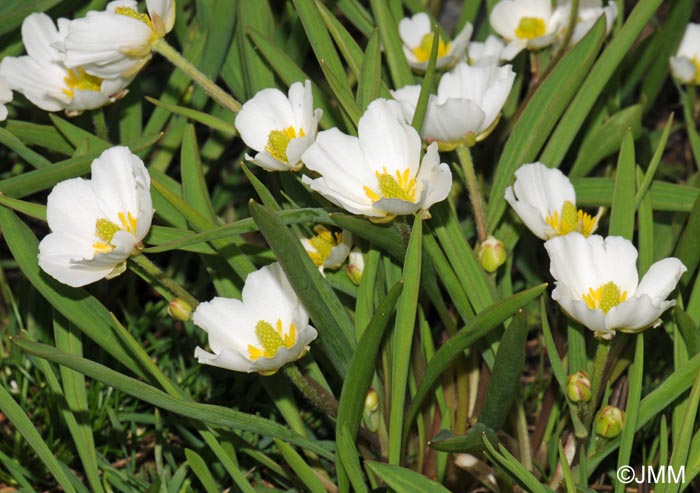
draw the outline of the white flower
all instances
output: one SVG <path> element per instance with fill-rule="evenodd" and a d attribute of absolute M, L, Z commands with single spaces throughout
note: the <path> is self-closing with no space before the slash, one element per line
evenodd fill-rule
<path fill-rule="evenodd" d="M 571 40 L 571 44 L 575 44 L 583 38 L 593 26 L 600 16 L 604 15 L 606 19 L 606 33 L 610 33 L 613 24 L 618 14 L 617 5 L 614 1 L 610 1 L 606 7 L 603 7 L 602 0 L 580 0 L 579 4 L 578 15 L 575 24 Z M 571 4 L 570 0 L 561 0 L 553 15 L 557 19 L 560 29 L 558 37 L 561 42 L 567 31 L 571 10 Z"/>
<path fill-rule="evenodd" d="M 211 353 L 197 346 L 195 355 L 200 363 L 243 372 L 274 373 L 285 364 L 297 360 L 308 351 L 308 344 L 317 338 L 317 332 L 309 323 L 308 314 L 298 299 L 279 264 L 273 263 L 247 276 L 242 293 L 242 300 L 216 297 L 211 301 L 199 304 L 192 317 L 193 322 L 208 333 Z"/>
<path fill-rule="evenodd" d="M 358 137 L 343 134 L 336 128 L 320 132 L 316 140 L 302 156 L 302 160 L 309 169 L 320 174 L 318 178 L 302 177 L 303 181 L 330 201 L 352 213 L 366 215 L 376 222 L 390 221 L 397 215 L 412 214 L 419 210 L 427 211 L 431 205 L 446 198 L 451 187 L 452 179 L 448 164 L 440 163 L 436 145 L 429 145 L 420 165 L 421 140 L 415 129 L 406 123 L 402 115 L 400 106 L 394 101 L 379 99 L 372 102 L 359 120 Z"/>
<path fill-rule="evenodd" d="M 499 37 L 490 34 L 484 42 L 479 42 L 473 41 L 469 44 L 468 51 L 468 60 L 470 65 L 475 66 L 480 66 L 499 65 L 503 60 L 502 53 L 505 46 Z"/>
<path fill-rule="evenodd" d="M 71 21 L 64 45 L 66 66 L 71 67 L 82 66 L 87 73 L 103 78 L 132 77 L 147 63 L 151 56 L 151 48 L 154 43 L 165 36 L 173 27 L 175 19 L 175 0 L 146 0 L 148 14 L 138 12 L 136 0 L 117 0 L 109 3 L 104 11 L 90 11 L 86 17 Z"/>
<path fill-rule="evenodd" d="M 408 62 L 412 68 L 423 71 L 427 69 L 433 42 L 433 27 L 429 16 L 425 13 L 417 13 L 412 17 L 403 18 L 399 23 L 399 34 L 403 44 L 403 49 Z M 436 68 L 441 69 L 451 66 L 458 61 L 464 59 L 466 49 L 474 27 L 467 22 L 460 32 L 451 43 L 440 38 L 438 42 L 438 50 L 436 64 Z"/>
<path fill-rule="evenodd" d="M 13 94 L 6 81 L 1 75 L 0 78 L 0 121 L 4 121 L 7 117 L 8 111 L 5 105 L 7 103 L 13 100 Z"/>
<path fill-rule="evenodd" d="M 46 272 L 60 282 L 75 287 L 82 286 L 104 278 L 112 278 L 124 271 L 126 259 L 133 253 L 149 230 L 154 213 L 150 193 L 150 178 L 142 160 L 125 147 L 112 147 L 92 162 L 92 179 L 74 178 L 58 183 L 49 195 L 47 206 L 47 219 L 51 232 L 39 243 L 39 265 Z"/>
<path fill-rule="evenodd" d="M 313 98 L 310 80 L 306 80 L 304 84 L 297 82 L 290 86 L 288 98 L 279 90 L 272 88 L 263 89 L 243 105 L 235 120 L 235 126 L 246 145 L 258 152 L 254 158 L 246 154 L 247 160 L 269 171 L 299 170 L 302 166 L 301 155 L 313 142 L 316 137 L 318 124 L 322 115 L 322 109 L 313 110 Z"/>
<path fill-rule="evenodd" d="M 58 30 L 49 16 L 42 13 L 37 13 L 27 16 L 22 25 L 22 37 L 28 55 L 19 57 L 5 57 L 0 64 L 0 75 L 5 78 L 10 89 L 24 94 L 33 104 L 46 111 L 56 111 L 65 110 L 70 116 L 86 110 L 98 108 L 115 100 L 129 83 L 131 79 L 121 79 L 106 80 L 87 74 L 80 66 L 69 70 L 63 62 L 64 54 L 56 48 L 65 38 L 69 21 L 62 18 L 58 20 Z"/>
<path fill-rule="evenodd" d="M 438 141 L 440 150 L 451 150 L 461 145 L 471 145 L 486 138 L 497 124 L 502 107 L 510 92 L 515 76 L 510 65 L 502 67 L 492 66 L 472 67 L 464 63 L 458 63 L 453 70 L 442 77 L 436 95 L 430 95 L 426 114 L 421 131 L 422 138 L 428 142 Z M 409 122 L 413 117 L 420 92 L 420 86 L 415 85 L 404 87 L 396 91 L 392 91 L 392 95 L 401 105 L 405 117 Z"/>
<path fill-rule="evenodd" d="M 624 332 L 638 332 L 648 327 L 660 324 L 659 318 L 664 311 L 675 305 L 675 300 L 666 300 L 687 268 L 676 258 L 666 258 L 653 264 L 639 283 L 636 265 L 637 251 L 630 241 L 616 236 L 604 238 L 596 234 L 587 238 L 577 232 L 547 240 L 545 246 L 551 261 L 550 271 L 556 282 L 552 297 L 568 315 L 595 332 L 596 337 L 610 339 L 617 330 Z"/>
<path fill-rule="evenodd" d="M 494 6 L 489 18 L 491 26 L 497 33 L 507 40 L 508 44 L 501 55 L 504 60 L 511 60 L 521 51 L 526 48 L 530 50 L 538 50 L 553 43 L 560 27 L 560 17 L 553 14 L 550 0 L 502 0 Z"/>
<path fill-rule="evenodd" d="M 345 261 L 349 255 L 352 243 L 352 234 L 348 231 L 343 230 L 342 233 L 332 233 L 322 225 L 318 225 L 314 229 L 316 236 L 309 238 L 301 238 L 301 242 L 304 248 L 307 252 L 315 265 L 319 268 L 320 272 L 323 273 L 325 268 L 336 269 L 340 267 Z"/>
<path fill-rule="evenodd" d="M 516 180 L 513 186 L 505 189 L 505 198 L 528 228 L 537 236 L 544 240 L 561 235 L 565 235 L 575 231 L 587 236 L 596 231 L 598 224 L 598 216 L 594 217 L 576 208 L 576 196 L 575 191 L 570 181 L 560 170 L 549 168 L 544 164 L 538 162 L 523 165 L 515 172 Z"/>
<path fill-rule="evenodd" d="M 689 23 L 686 28 L 682 41 L 675 56 L 670 58 L 670 64 L 672 75 L 682 83 L 700 85 L 700 24 Z"/>

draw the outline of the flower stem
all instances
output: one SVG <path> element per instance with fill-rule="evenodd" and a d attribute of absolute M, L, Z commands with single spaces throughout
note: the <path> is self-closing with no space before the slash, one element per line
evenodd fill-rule
<path fill-rule="evenodd" d="M 177 67 L 184 71 L 191 79 L 202 87 L 209 96 L 210 96 L 222 106 L 234 113 L 238 113 L 241 108 L 241 104 L 203 73 L 200 71 L 162 38 L 160 38 L 152 44 L 152 50 L 160 54 Z"/>
<path fill-rule="evenodd" d="M 284 366 L 283 370 L 285 374 L 295 386 L 315 407 L 327 415 L 332 418 L 336 418 L 338 411 L 338 402 L 332 395 L 317 382 L 303 375 L 295 364 L 291 363 Z"/>
<path fill-rule="evenodd" d="M 178 283 L 173 279 L 165 274 L 162 270 L 143 254 L 138 254 L 130 256 L 130 261 L 138 267 L 151 280 L 156 282 L 176 297 L 181 299 L 187 303 L 193 309 L 199 304 L 198 300 L 188 292 Z"/>
<path fill-rule="evenodd" d="M 586 429 L 589 429 L 599 401 L 601 390 L 603 387 L 602 382 L 609 352 L 610 352 L 611 342 L 605 339 L 597 339 L 597 343 L 592 376 L 591 389 L 591 399 L 588 403 L 585 413 L 585 421 Z"/>
<path fill-rule="evenodd" d="M 473 208 L 479 244 L 487 240 L 488 234 L 482 202 L 482 198 L 471 154 L 469 148 L 464 146 L 460 146 L 456 148 L 458 157 L 462 166 L 470 200 Z"/>
<path fill-rule="evenodd" d="M 101 139 L 109 142 L 109 133 L 107 124 L 103 108 L 100 108 L 93 111 L 93 123 L 95 130 L 96 135 Z"/>

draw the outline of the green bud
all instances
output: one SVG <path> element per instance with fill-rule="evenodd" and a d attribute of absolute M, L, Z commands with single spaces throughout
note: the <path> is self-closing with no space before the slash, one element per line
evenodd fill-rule
<path fill-rule="evenodd" d="M 380 416 L 378 411 L 379 407 L 379 398 L 377 392 L 372 389 L 370 389 L 367 394 L 365 401 L 363 415 L 365 425 L 368 430 L 374 433 L 378 428 Z"/>
<path fill-rule="evenodd" d="M 478 258 L 483 268 L 490 273 L 495 271 L 505 262 L 507 255 L 506 250 L 502 242 L 490 235 L 479 247 L 478 252 Z"/>
<path fill-rule="evenodd" d="M 359 285 L 361 281 L 364 268 L 364 257 L 362 252 L 357 247 L 350 252 L 349 257 L 348 264 L 346 268 L 346 272 L 349 277 L 354 284 Z"/>
<path fill-rule="evenodd" d="M 597 435 L 607 438 L 613 438 L 619 435 L 624 427 L 625 419 L 625 412 L 616 407 L 608 405 L 602 408 L 597 415 L 595 422 L 595 428 Z"/>
<path fill-rule="evenodd" d="M 167 311 L 170 316 L 178 320 L 183 321 L 187 321 L 191 319 L 192 313 L 192 307 L 186 302 L 179 298 L 175 298 L 171 300 L 168 306 Z"/>
<path fill-rule="evenodd" d="M 588 374 L 585 372 L 580 370 L 575 373 L 568 376 L 566 386 L 566 396 L 573 402 L 589 402 L 591 398 L 591 383 Z"/>

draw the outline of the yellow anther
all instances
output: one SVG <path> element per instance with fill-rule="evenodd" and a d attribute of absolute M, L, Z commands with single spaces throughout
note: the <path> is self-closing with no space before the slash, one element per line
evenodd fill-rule
<path fill-rule="evenodd" d="M 282 346 L 291 349 L 296 342 L 296 330 L 294 324 L 290 324 L 289 334 L 283 334 L 282 320 L 278 320 L 275 328 L 267 321 L 261 320 L 257 322 L 255 332 L 262 349 L 249 344 L 248 351 L 250 358 L 254 361 L 261 357 L 270 358 L 274 358 Z"/>
<path fill-rule="evenodd" d="M 426 62 L 429 60 L 434 39 L 434 33 L 429 33 L 424 35 L 419 45 L 412 49 L 414 55 L 419 62 Z M 444 42 L 440 36 L 438 43 L 438 48 L 437 57 L 438 59 L 447 55 L 450 48 L 450 42 Z"/>
<path fill-rule="evenodd" d="M 82 67 L 78 67 L 76 68 L 67 70 L 67 74 L 64 78 L 64 81 L 67 87 L 62 89 L 62 92 L 72 99 L 76 90 L 83 90 L 100 91 L 103 79 L 86 73 Z"/>
<path fill-rule="evenodd" d="M 342 243 L 342 233 L 332 233 L 320 224 L 313 229 L 318 234 L 308 240 L 311 245 L 315 250 L 314 252 L 307 252 L 315 265 L 319 266 L 323 265 L 331 253 L 333 248 Z"/>
<path fill-rule="evenodd" d="M 586 304 L 590 309 L 599 309 L 606 313 L 612 308 L 625 301 L 627 295 L 626 291 L 621 292 L 619 287 L 613 282 L 611 281 L 602 285 L 596 289 L 590 288 L 588 294 L 582 294 L 582 298 Z"/>
<path fill-rule="evenodd" d="M 122 229 L 130 233 L 136 233 L 138 221 L 129 211 L 126 216 L 123 212 L 119 212 L 118 216 L 122 225 Z"/>
<path fill-rule="evenodd" d="M 148 25 L 152 30 L 154 29 L 153 24 L 149 16 L 144 13 L 140 13 L 134 9 L 129 7 L 118 7 L 113 11 L 117 14 L 126 16 L 135 19 L 144 23 Z"/>
<path fill-rule="evenodd" d="M 578 232 L 588 237 L 595 229 L 597 223 L 597 219 L 579 209 L 570 201 L 566 201 L 562 207 L 561 214 L 557 210 L 545 219 L 546 223 L 555 231 L 551 236 L 562 236 L 574 232 Z"/>
<path fill-rule="evenodd" d="M 416 178 L 410 178 L 410 171 L 407 167 L 403 172 L 396 171 L 395 176 L 390 175 L 385 167 L 383 167 L 383 173 L 375 172 L 379 185 L 379 194 L 365 185 L 363 189 L 368 197 L 374 202 L 384 198 L 395 198 L 406 201 L 415 202 L 415 192 Z"/>
<path fill-rule="evenodd" d="M 516 36 L 519 38 L 528 40 L 540 37 L 544 35 L 546 31 L 545 22 L 543 18 L 529 17 L 525 17 L 521 19 L 519 24 L 515 31 Z"/>
<path fill-rule="evenodd" d="M 270 132 L 265 150 L 276 159 L 284 163 L 289 164 L 288 158 L 286 152 L 288 145 L 293 138 L 304 137 L 305 133 L 303 129 L 296 130 L 293 126 L 288 127 L 288 128 L 280 130 L 274 130 Z"/>

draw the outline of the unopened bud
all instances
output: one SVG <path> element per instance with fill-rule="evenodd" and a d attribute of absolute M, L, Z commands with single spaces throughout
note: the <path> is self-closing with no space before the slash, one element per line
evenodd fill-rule
<path fill-rule="evenodd" d="M 366 395 L 363 416 L 365 425 L 368 430 L 374 432 L 378 429 L 379 421 L 380 416 L 378 412 L 379 406 L 379 397 L 376 391 L 370 389 Z"/>
<path fill-rule="evenodd" d="M 192 307 L 188 303 L 183 300 L 179 298 L 175 298 L 171 300 L 168 306 L 167 311 L 170 316 L 178 320 L 183 321 L 187 321 L 191 319 L 192 313 Z"/>
<path fill-rule="evenodd" d="M 589 402 L 591 398 L 591 383 L 588 374 L 581 370 L 580 370 L 575 373 L 568 376 L 566 386 L 566 393 L 568 398 L 573 402 Z"/>
<path fill-rule="evenodd" d="M 360 249 L 355 248 L 350 252 L 348 264 L 346 268 L 346 272 L 349 277 L 354 284 L 359 285 L 361 281 L 364 268 L 364 256 Z"/>
<path fill-rule="evenodd" d="M 600 436 L 607 438 L 613 438 L 619 435 L 624 427 L 625 419 L 625 412 L 616 407 L 608 405 L 602 408 L 596 417 L 595 426 L 596 433 Z"/>
<path fill-rule="evenodd" d="M 478 258 L 483 268 L 488 272 L 494 272 L 505 262 L 507 255 L 505 247 L 501 241 L 492 236 L 490 236 L 479 246 L 478 253 Z"/>

